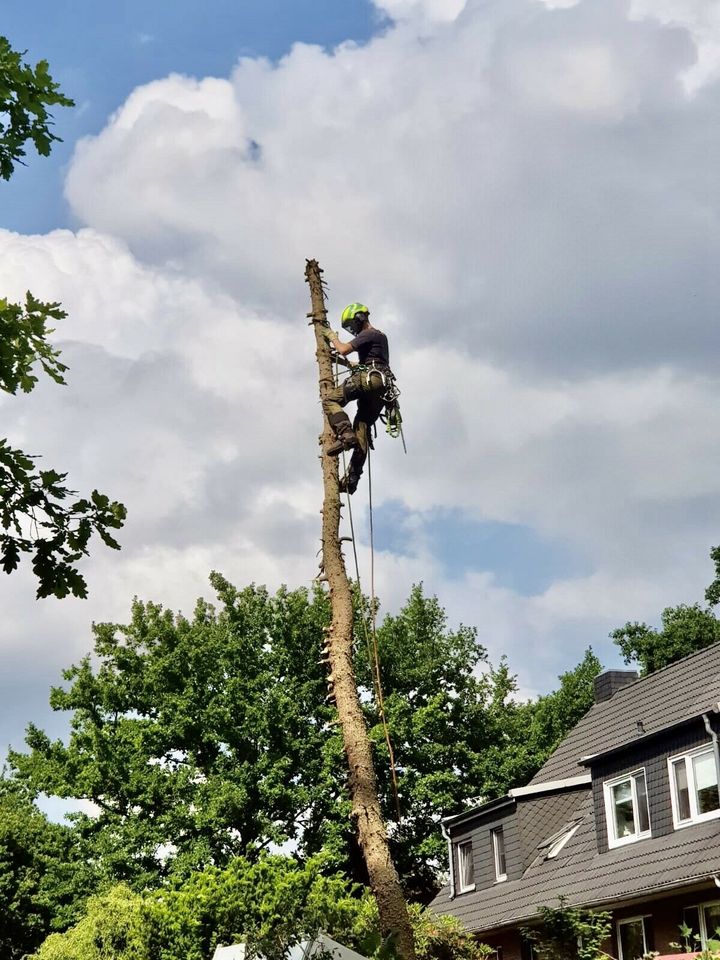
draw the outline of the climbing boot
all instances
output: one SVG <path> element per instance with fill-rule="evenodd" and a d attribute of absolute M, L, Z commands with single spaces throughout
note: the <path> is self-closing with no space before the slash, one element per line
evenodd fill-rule
<path fill-rule="evenodd" d="M 337 439 L 327 447 L 326 451 L 329 456 L 338 456 L 343 450 L 353 450 L 359 446 L 359 442 L 356 435 L 349 425 L 339 433 Z"/>
<path fill-rule="evenodd" d="M 341 493 L 347 493 L 351 495 L 356 491 L 359 482 L 359 478 L 353 471 L 349 470 L 339 482 L 339 489 Z"/>

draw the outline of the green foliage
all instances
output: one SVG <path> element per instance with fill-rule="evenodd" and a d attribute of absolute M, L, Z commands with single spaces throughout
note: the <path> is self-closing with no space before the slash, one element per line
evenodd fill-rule
<path fill-rule="evenodd" d="M 223 869 L 212 866 L 158 890 L 135 893 L 126 884 L 117 885 L 88 901 L 84 917 L 65 934 L 49 936 L 36 955 L 37 960 L 174 960 L 206 960 L 218 945 L 245 942 L 253 954 L 280 960 L 291 945 L 322 932 L 369 957 L 392 956 L 392 948 L 380 938 L 376 903 L 367 890 L 362 890 L 329 867 L 326 857 L 319 856 L 301 862 L 294 858 L 263 853 L 258 859 L 235 858 Z M 495 952 L 477 942 L 454 917 L 434 915 L 416 903 L 410 909 L 418 960 L 484 960 Z"/>
<path fill-rule="evenodd" d="M 38 382 L 32 367 L 39 362 L 45 372 L 58 384 L 64 384 L 63 372 L 68 368 L 59 361 L 59 351 L 47 342 L 47 337 L 55 331 L 48 326 L 48 320 L 62 320 L 67 316 L 58 303 L 44 303 L 35 299 L 28 290 L 25 305 L 8 303 L 6 299 L 0 298 L 0 390 L 15 395 L 18 389 L 28 394 Z"/>
<path fill-rule="evenodd" d="M 706 948 L 702 949 L 701 936 L 688 925 L 684 923 L 679 926 L 682 942 L 671 942 L 668 947 L 677 952 L 694 953 L 697 960 L 720 960 L 720 928 L 714 929 L 715 939 L 708 939 Z M 646 955 L 642 960 L 651 960 L 658 955 L 655 951 Z"/>
<path fill-rule="evenodd" d="M 157 921 L 151 904 L 125 886 L 120 885 L 103 894 L 90 898 L 86 914 L 76 925 L 66 932 L 53 934 L 48 937 L 34 956 L 39 960 L 159 960 L 154 948 Z"/>
<path fill-rule="evenodd" d="M 159 932 L 162 960 L 172 960 L 176 957 L 199 960 L 211 955 L 216 945 L 245 941 L 255 952 L 273 960 L 282 958 L 289 946 L 322 930 L 348 946 L 356 946 L 363 932 L 369 894 L 360 897 L 360 890 L 339 873 L 328 873 L 325 857 L 316 857 L 302 863 L 293 858 L 263 854 L 259 859 L 235 858 L 224 870 L 209 866 L 174 889 L 158 891 L 154 899 L 163 906 L 163 917 Z"/>
<path fill-rule="evenodd" d="M 283 958 L 288 947 L 305 938 L 314 936 L 320 929 L 349 945 L 358 943 L 357 928 L 362 935 L 368 901 L 339 874 L 325 874 L 322 859 L 315 858 L 303 864 L 289 857 L 264 855 L 254 862 L 238 857 L 222 870 L 211 866 L 191 876 L 186 882 L 139 895 L 122 883 L 89 900 L 85 916 L 65 934 L 49 936 L 37 954 L 37 960 L 178 960 L 207 960 L 217 945 L 245 941 L 253 951 L 273 960 Z"/>
<path fill-rule="evenodd" d="M 88 657 L 64 673 L 70 688 L 52 690 L 51 703 L 55 709 L 75 711 L 69 745 L 51 741 L 35 727 L 28 728 L 30 755 L 10 754 L 22 776 L 40 790 L 55 795 L 92 799 L 101 809 L 100 817 L 77 816 L 78 832 L 92 844 L 110 880 L 127 880 L 139 887 L 158 882 L 170 869 L 184 876 L 210 862 L 221 866 L 250 848 L 293 840 L 303 843 L 305 835 L 319 832 L 334 800 L 344 797 L 340 745 L 330 723 L 334 712 L 324 704 L 325 682 L 318 660 L 322 627 L 328 620 L 328 601 L 321 592 L 281 591 L 272 598 L 264 588 L 233 589 L 221 576 L 212 576 L 222 602 L 221 613 L 200 601 L 191 620 L 151 604 L 134 603 L 129 625 L 100 624 L 94 627 L 97 669 Z M 165 862 L 158 861 L 157 849 L 173 845 Z"/>
<path fill-rule="evenodd" d="M 560 685 L 557 690 L 524 703 L 503 698 L 497 705 L 498 723 L 504 736 L 498 745 L 490 744 L 486 756 L 485 796 L 492 798 L 504 795 L 508 789 L 526 784 L 549 757 L 566 735 L 586 713 L 594 702 L 593 679 L 601 671 L 601 663 L 589 647 L 578 666 L 559 677 Z M 513 680 L 503 663 L 504 683 L 498 683 L 498 692 L 507 689 L 506 698 L 515 689 Z"/>
<path fill-rule="evenodd" d="M 522 935 L 532 943 L 535 954 L 539 960 L 603 960 L 607 956 L 600 947 L 608 937 L 612 926 L 610 913 L 605 911 L 591 911 L 568 907 L 565 898 L 559 897 L 559 907 L 540 907 L 540 924 L 536 927 L 522 929 Z"/>
<path fill-rule="evenodd" d="M 124 880 L 138 889 L 160 883 L 169 873 L 184 877 L 211 862 L 218 867 L 270 844 L 295 843 L 302 857 L 324 851 L 353 881 L 367 880 L 350 821 L 342 744 L 333 708 L 325 703 L 325 668 L 318 662 L 330 605 L 323 591 L 281 590 L 274 597 L 255 585 L 239 591 L 216 573 L 212 576 L 220 609 L 200 601 L 191 620 L 153 604 L 134 603 L 129 625 L 95 625 L 95 655 L 64 672 L 68 687 L 52 690 L 51 706 L 74 713 L 69 743 L 52 742 L 34 725 L 27 732 L 28 753 L 10 754 L 19 776 L 39 792 L 94 801 L 100 809 L 99 817 L 76 816 L 77 833 L 110 881 Z M 375 748 L 382 806 L 389 820 L 393 851 L 410 897 L 426 902 L 436 890 L 447 858 L 438 823 L 440 816 L 461 809 L 472 796 L 496 796 L 532 775 L 565 731 L 591 702 L 592 676 L 598 665 L 589 653 L 578 670 L 564 676 L 559 693 L 534 704 L 515 704 L 510 698 L 515 687 L 506 665 L 491 671 L 471 629 L 448 630 L 441 605 L 416 587 L 400 615 L 386 618 L 378 632 L 386 712 L 396 758 L 402 820 L 397 824 L 385 739 L 374 701 L 366 644 L 357 644 L 356 669 Z M 158 849 L 171 851 L 164 859 L 157 858 Z"/>
<path fill-rule="evenodd" d="M 109 531 L 122 527 L 126 514 L 125 506 L 94 490 L 89 499 L 81 498 L 66 504 L 66 500 L 76 495 L 64 483 L 66 475 L 52 470 L 38 470 L 35 465 L 35 458 L 9 446 L 6 440 L 0 439 L 0 562 L 5 573 L 11 573 L 18 568 L 23 553 L 31 556 L 33 571 L 38 581 L 37 597 L 87 596 L 87 583 L 75 564 L 89 553 L 88 545 L 93 532 L 97 533 L 106 545 L 116 549 L 121 547 Z"/>
<path fill-rule="evenodd" d="M 705 595 L 705 599 L 710 607 L 717 606 L 720 602 L 720 546 L 711 548 L 710 557 L 714 564 L 715 572 L 715 576 L 713 580 L 706 590 Z"/>
<path fill-rule="evenodd" d="M 6 960 L 17 960 L 37 947 L 51 930 L 64 928 L 75 920 L 92 881 L 91 873 L 79 855 L 70 828 L 49 822 L 34 805 L 30 796 L 16 783 L 0 777 L 0 955 Z"/>
<path fill-rule="evenodd" d="M 486 667 L 486 651 L 477 643 L 476 630 L 462 626 L 449 631 L 445 613 L 435 597 L 426 597 L 417 585 L 399 615 L 386 617 L 377 632 L 385 710 L 398 773 L 401 820 L 398 824 L 390 776 L 390 763 L 376 700 L 367 700 L 367 713 L 371 737 L 375 745 L 384 816 L 393 823 L 391 834 L 392 852 L 412 896 L 425 900 L 435 890 L 437 865 L 445 860 L 446 852 L 438 824 L 438 814 L 460 809 L 470 795 L 486 790 L 491 767 L 488 763 L 489 750 L 503 747 L 503 704 L 511 686 L 505 674 L 499 676 Z M 372 690 L 372 682 L 367 647 L 360 643 L 355 667 L 364 691 Z M 364 636 L 359 624 L 355 634 Z"/>
<path fill-rule="evenodd" d="M 23 60 L 23 54 L 13 50 L 6 38 L 0 35 L 0 177 L 7 180 L 11 177 L 16 163 L 22 163 L 27 142 L 31 141 L 39 154 L 45 156 L 49 155 L 53 142 L 60 139 L 50 131 L 52 120 L 47 108 L 54 106 L 73 106 L 73 101 L 63 95 L 49 73 L 47 61 L 41 60 L 34 68 Z"/>
<path fill-rule="evenodd" d="M 410 904 L 410 912 L 414 935 L 417 960 L 483 960 L 496 956 L 495 950 L 479 942 L 467 932 L 461 921 L 451 915 L 437 915 L 417 904 Z"/>
<path fill-rule="evenodd" d="M 658 630 L 638 621 L 628 622 L 610 634 L 619 647 L 626 663 L 637 663 L 643 676 L 704 648 L 720 640 L 720 622 L 711 609 L 720 602 L 720 547 L 715 547 L 709 552 L 715 566 L 715 578 L 705 592 L 707 608 L 698 604 L 669 607 L 662 612 L 661 626 Z"/>
<path fill-rule="evenodd" d="M 95 531 L 107 546 L 120 549 L 110 531 L 122 527 L 126 514 L 125 507 L 95 490 L 90 497 L 66 502 L 76 494 L 64 484 L 66 475 L 52 469 L 38 471 L 34 462 L 36 458 L 10 446 L 6 440 L 0 438 L 0 564 L 7 575 L 16 570 L 23 554 L 31 555 L 33 570 L 38 582 L 37 597 L 87 596 L 87 583 L 76 567 L 79 560 L 88 554 L 88 543 Z M 8 179 L 25 154 L 25 144 L 31 140 L 40 154 L 47 156 L 56 137 L 49 130 L 51 119 L 46 107 L 54 105 L 72 106 L 72 101 L 62 95 L 48 73 L 48 64 L 42 60 L 33 69 L 0 35 L 0 177 Z M 31 392 L 37 383 L 36 364 L 56 383 L 63 384 L 66 367 L 59 359 L 59 351 L 47 341 L 53 330 L 47 323 L 63 319 L 66 315 L 58 303 L 43 303 L 27 292 L 24 306 L 0 298 L 0 391 L 13 395 Z"/>
<path fill-rule="evenodd" d="M 687 655 L 702 649 L 720 640 L 720 623 L 711 610 L 705 609 L 697 604 L 665 608 L 662 614 L 662 626 L 658 631 L 643 623 L 629 622 L 623 627 L 613 631 L 611 635 L 620 648 L 626 663 L 637 662 L 642 675 L 646 675 Z"/>

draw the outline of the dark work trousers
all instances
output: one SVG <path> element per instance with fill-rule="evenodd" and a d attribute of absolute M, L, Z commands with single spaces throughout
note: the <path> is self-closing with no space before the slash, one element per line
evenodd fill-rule
<path fill-rule="evenodd" d="M 357 481 L 361 475 L 367 456 L 371 428 L 378 418 L 384 407 L 383 397 L 386 388 L 383 376 L 377 371 L 369 368 L 354 372 L 343 384 L 330 391 L 323 400 L 323 408 L 330 424 L 339 436 L 350 426 L 349 418 L 343 409 L 350 401 L 357 400 L 357 410 L 352 426 L 360 444 L 353 452 L 347 474 Z"/>

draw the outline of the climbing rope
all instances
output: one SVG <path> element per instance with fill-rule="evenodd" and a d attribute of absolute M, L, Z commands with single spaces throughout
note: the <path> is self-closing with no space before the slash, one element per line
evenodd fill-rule
<path fill-rule="evenodd" d="M 386 716 L 381 678 L 376 620 L 377 606 L 375 587 L 374 535 L 370 447 L 368 441 L 367 461 L 368 473 L 371 589 L 370 607 L 371 617 L 371 629 L 369 629 L 363 603 L 363 599 L 351 499 L 351 494 L 347 492 L 348 514 L 358 590 L 360 597 L 361 620 L 365 637 L 375 696 L 382 725 L 389 758 L 392 785 L 398 824 L 401 820 L 401 814 L 395 757 Z M 345 450 L 342 452 L 343 472 L 347 473 Z M 336 361 L 335 372 L 336 385 L 339 377 L 339 365 Z"/>

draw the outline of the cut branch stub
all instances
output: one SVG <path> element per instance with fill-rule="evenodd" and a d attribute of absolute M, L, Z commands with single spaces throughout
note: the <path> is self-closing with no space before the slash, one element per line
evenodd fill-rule
<path fill-rule="evenodd" d="M 353 669 L 353 597 L 343 558 L 339 533 L 340 509 L 338 461 L 325 452 L 333 435 L 327 419 L 323 417 L 321 461 L 324 487 L 322 518 L 322 567 L 329 586 L 332 610 L 332 620 L 326 639 L 330 694 L 335 703 L 349 769 L 349 787 L 352 801 L 351 814 L 366 865 L 372 891 L 377 903 L 383 937 L 392 937 L 398 956 L 404 960 L 414 960 L 415 955 L 412 930 L 405 900 L 389 847 L 386 828 L 381 814 L 372 752 Z M 334 384 L 331 353 L 321 329 L 328 322 L 321 268 L 316 260 L 307 260 L 305 275 L 311 294 L 310 318 L 315 332 L 321 402 Z"/>

